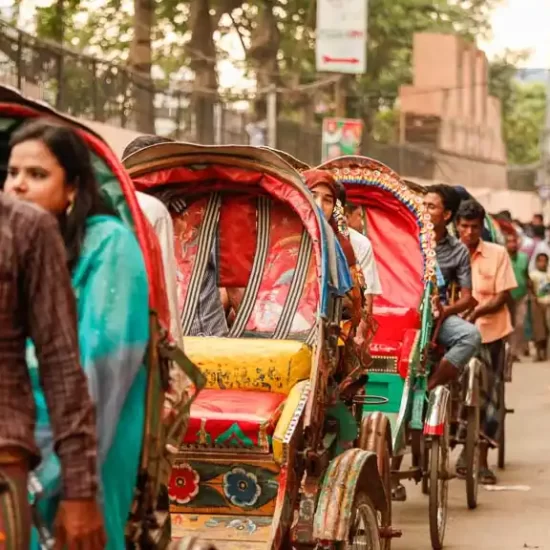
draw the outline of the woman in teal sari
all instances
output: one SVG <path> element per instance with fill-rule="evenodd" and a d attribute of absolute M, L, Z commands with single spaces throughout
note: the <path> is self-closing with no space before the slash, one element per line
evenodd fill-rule
<path fill-rule="evenodd" d="M 148 311 L 148 283 L 141 250 L 134 235 L 110 210 L 102 200 L 94 175 L 89 152 L 84 142 L 73 130 L 40 120 L 27 123 L 13 135 L 8 177 L 5 186 L 5 192 L 37 204 L 57 217 L 66 246 L 68 261 L 77 302 L 81 361 L 88 378 L 90 393 L 96 405 L 101 504 L 108 539 L 107 548 L 111 550 L 125 549 L 124 532 L 134 494 L 143 438 L 146 385 L 145 354 L 149 336 Z M 53 438 L 32 346 L 29 342 L 28 361 L 37 410 L 36 439 L 42 453 L 42 462 L 35 472 L 43 488 L 38 507 L 43 523 L 53 531 L 53 524 L 60 497 L 60 465 L 53 448 Z M 32 548 L 38 548 L 38 538 L 34 532 Z"/>

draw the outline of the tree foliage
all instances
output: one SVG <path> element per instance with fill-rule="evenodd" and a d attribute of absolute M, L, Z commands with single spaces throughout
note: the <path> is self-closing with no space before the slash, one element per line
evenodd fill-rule
<path fill-rule="evenodd" d="M 216 62 L 234 56 L 234 52 L 223 50 L 224 37 L 236 32 L 246 57 L 238 65 L 245 76 L 255 76 L 259 89 L 275 84 L 286 89 L 279 104 L 286 113 L 298 118 L 301 111 L 314 115 L 314 103 L 322 103 L 334 109 L 332 87 L 298 92 L 298 87 L 321 79 L 315 68 L 315 42 L 316 2 L 312 0 L 260 0 L 253 2 L 238 0 L 153 0 L 156 20 L 151 30 L 153 73 L 157 85 L 173 86 L 174 81 L 187 80 L 194 74 L 195 86 L 217 87 Z M 392 127 L 396 120 L 395 102 L 400 86 L 412 80 L 411 63 L 413 37 L 416 32 L 456 33 L 470 41 L 486 37 L 490 31 L 490 12 L 501 0 L 369 0 L 368 74 L 346 80 L 347 114 L 363 118 L 376 136 L 387 141 L 395 133 Z M 52 0 L 51 5 L 37 10 L 37 31 L 40 36 L 55 40 L 62 28 L 64 43 L 114 61 L 127 61 L 136 22 L 132 18 L 132 2 L 128 0 L 104 0 L 101 8 L 92 9 L 91 0 Z M 534 142 L 540 120 L 540 89 L 513 84 L 515 68 L 525 53 L 508 52 L 491 65 L 490 79 L 491 93 L 500 98 L 503 104 L 505 137 L 511 159 L 515 162 L 528 162 L 536 156 Z M 521 129 L 531 134 L 533 143 L 528 144 L 517 138 L 521 123 L 529 127 Z M 201 20 L 197 21 L 197 10 L 200 4 L 208 5 L 209 26 L 204 19 L 206 12 L 201 10 Z"/>
<path fill-rule="evenodd" d="M 546 93 L 545 86 L 541 83 L 522 83 L 513 81 L 507 109 L 504 113 L 503 124 L 503 131 L 508 155 L 508 159 L 511 164 L 528 164 L 536 162 L 540 159 L 540 140 L 543 132 L 545 115 L 546 99 Z"/>
<path fill-rule="evenodd" d="M 518 64 L 527 59 L 529 51 L 506 51 L 490 64 L 489 88 L 490 94 L 501 99 L 502 107 L 503 135 L 506 147 L 508 159 L 511 164 L 528 164 L 538 161 L 540 157 L 540 142 L 544 125 L 546 94 L 544 85 L 537 83 L 520 83 L 516 78 Z"/>

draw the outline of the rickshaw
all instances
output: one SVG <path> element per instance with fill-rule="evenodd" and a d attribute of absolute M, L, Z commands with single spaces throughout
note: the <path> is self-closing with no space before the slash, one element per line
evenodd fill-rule
<path fill-rule="evenodd" d="M 432 297 L 437 291 L 435 276 L 436 260 L 435 239 L 429 217 L 424 210 L 422 194 L 385 165 L 369 158 L 349 156 L 331 160 L 319 167 L 330 171 L 346 188 L 348 202 L 361 207 L 363 231 L 371 240 L 383 288 L 383 295 L 376 298 L 374 304 L 374 316 L 378 323 L 378 329 L 370 346 L 373 363 L 369 368 L 369 381 L 365 390 L 367 395 L 384 397 L 386 402 L 382 404 L 366 403 L 363 408 L 366 419 L 375 411 L 383 413 L 383 420 L 377 419 L 378 429 L 386 423 L 391 427 L 391 446 L 388 450 L 394 458 L 403 456 L 410 442 L 412 455 L 412 469 L 391 471 L 392 480 L 413 479 L 422 483 L 423 491 L 429 494 L 429 515 L 432 546 L 437 549 L 442 547 L 446 522 L 448 481 L 451 477 L 449 463 L 450 445 L 459 441 L 451 440 L 453 394 L 448 387 L 438 387 L 428 394 L 426 381 L 435 362 L 434 344 L 437 325 L 432 309 Z M 459 392 L 462 404 L 476 410 L 475 393 Z M 474 377 L 467 377 L 465 387 L 475 392 L 477 387 Z M 471 437 L 477 443 L 475 432 Z M 472 422 L 472 429 L 478 425 Z"/>
<path fill-rule="evenodd" d="M 381 547 L 380 539 L 393 535 L 387 522 L 388 498 L 378 472 L 376 453 L 362 449 L 356 440 L 352 448 L 339 448 L 336 422 L 328 413 L 338 399 L 338 386 L 334 384 L 342 293 L 349 287 L 349 273 L 338 252 L 335 240 L 298 173 L 273 151 L 245 146 L 202 146 L 176 143 L 149 146 L 124 160 L 136 188 L 165 200 L 174 221 L 181 315 L 187 355 L 199 366 L 208 383 L 192 406 L 188 432 L 180 443 L 170 483 L 170 507 L 175 538 L 192 533 L 222 549 L 311 547 L 344 548 L 359 542 L 374 550 Z M 205 259 L 214 251 L 217 287 L 241 292 L 234 320 L 224 335 L 189 336 L 192 318 L 198 306 L 196 297 L 206 271 Z"/>
<path fill-rule="evenodd" d="M 146 362 L 148 373 L 145 435 L 133 509 L 127 527 L 126 535 L 128 548 L 166 548 L 170 541 L 170 527 L 167 503 L 163 506 L 169 478 L 171 458 L 165 447 L 174 438 L 179 439 L 184 430 L 191 398 L 181 392 L 178 406 L 171 408 L 164 399 L 165 393 L 177 389 L 170 384 L 169 363 L 174 360 L 180 365 L 188 379 L 199 390 L 203 383 L 199 372 L 173 343 L 168 332 L 169 317 L 160 252 L 156 236 L 140 210 L 130 178 L 105 141 L 89 128 L 73 119 L 57 112 L 45 104 L 27 99 L 11 88 L 0 85 L 0 181 L 4 182 L 9 153 L 9 140 L 12 133 L 29 118 L 45 117 L 59 124 L 68 125 L 77 130 L 89 146 L 97 178 L 103 195 L 111 206 L 125 223 L 134 230 L 142 250 L 150 287 L 149 297 L 151 334 Z M 51 536 L 41 523 L 35 512 L 34 516 L 45 548 L 52 543 Z M 29 494 L 32 499 L 40 498 L 41 487 L 31 475 Z"/>

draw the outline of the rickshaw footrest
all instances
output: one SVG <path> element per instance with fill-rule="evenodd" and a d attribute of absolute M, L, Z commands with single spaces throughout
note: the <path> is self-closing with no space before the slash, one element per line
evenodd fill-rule
<path fill-rule="evenodd" d="M 402 530 L 398 529 L 394 529 L 393 527 L 389 526 L 384 526 L 386 527 L 381 527 L 379 530 L 379 535 L 380 537 L 385 539 L 396 538 L 401 538 L 402 536 Z"/>

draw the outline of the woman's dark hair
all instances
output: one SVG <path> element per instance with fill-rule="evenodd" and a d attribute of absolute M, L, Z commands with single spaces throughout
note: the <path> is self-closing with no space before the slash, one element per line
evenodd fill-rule
<path fill-rule="evenodd" d="M 112 209 L 107 205 L 101 196 L 94 172 L 89 149 L 83 139 L 70 127 L 60 125 L 44 119 L 36 119 L 25 123 L 13 133 L 9 144 L 11 148 L 24 142 L 32 140 L 42 141 L 54 156 L 64 171 L 66 183 L 75 187 L 77 191 L 74 202 L 70 211 L 58 217 L 61 232 L 66 246 L 68 266 L 72 271 L 78 260 L 85 234 L 86 221 L 91 215 L 106 214 L 116 215 Z"/>
<path fill-rule="evenodd" d="M 437 194 L 441 199 L 444 209 L 451 212 L 451 222 L 454 218 L 459 207 L 461 200 L 460 194 L 451 186 L 443 184 L 436 184 L 427 187 L 425 192 Z"/>
<path fill-rule="evenodd" d="M 466 200 L 461 203 L 457 213 L 456 214 L 456 220 L 457 222 L 463 219 L 471 221 L 474 220 L 478 220 L 483 224 L 486 215 L 485 210 L 482 205 L 478 202 L 474 200 Z"/>

